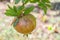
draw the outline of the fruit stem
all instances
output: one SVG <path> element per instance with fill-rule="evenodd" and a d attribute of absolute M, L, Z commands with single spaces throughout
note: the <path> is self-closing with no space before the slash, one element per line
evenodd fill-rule
<path fill-rule="evenodd" d="M 24 16 L 23 12 L 21 15 L 16 18 L 20 18 Z"/>

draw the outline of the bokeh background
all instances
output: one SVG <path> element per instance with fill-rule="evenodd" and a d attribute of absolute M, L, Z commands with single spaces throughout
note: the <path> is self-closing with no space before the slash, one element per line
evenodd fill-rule
<path fill-rule="evenodd" d="M 60 40 L 60 0 L 50 0 L 52 5 L 52 9 L 48 9 L 47 14 L 48 15 L 44 16 L 47 20 L 47 22 L 45 24 L 42 20 L 42 18 L 44 11 L 43 13 L 43 9 L 42 11 L 41 9 L 39 14 L 37 9 L 36 9 L 32 12 L 34 16 L 35 16 L 37 20 L 36 19 L 37 23 L 36 28 L 32 33 L 28 35 L 28 37 L 22 35 L 24 34 L 19 33 L 15 30 L 11 24 L 14 18 L 14 17 L 7 16 L 4 14 L 7 8 L 8 8 L 7 5 L 8 4 L 12 6 L 14 5 L 14 0 L 2 0 L 4 1 L 0 1 L 0 40 Z M 20 3 L 17 5 L 21 5 L 21 1 Z M 56 31 L 58 32 L 55 32 Z"/>

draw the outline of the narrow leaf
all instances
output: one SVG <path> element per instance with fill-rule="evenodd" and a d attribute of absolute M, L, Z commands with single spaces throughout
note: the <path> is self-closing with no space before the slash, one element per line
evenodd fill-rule
<path fill-rule="evenodd" d="M 51 5 L 50 4 L 46 4 L 47 7 L 51 8 Z"/>
<path fill-rule="evenodd" d="M 18 4 L 20 1 L 21 0 L 15 0 L 15 4 Z"/>
<path fill-rule="evenodd" d="M 26 4 L 29 0 L 22 0 L 22 3 Z"/>
<path fill-rule="evenodd" d="M 46 4 L 45 4 L 41 2 L 38 4 L 39 7 L 44 10 L 44 14 L 48 13 L 47 12 L 47 9 Z"/>
<path fill-rule="evenodd" d="M 22 11 L 24 8 L 24 6 L 18 6 L 17 9 L 18 17 L 22 12 Z"/>
<path fill-rule="evenodd" d="M 41 1 L 39 0 L 30 0 L 31 3 L 35 3 Z"/>
<path fill-rule="evenodd" d="M 17 10 L 16 6 L 13 6 L 13 10 L 17 13 Z"/>
<path fill-rule="evenodd" d="M 28 8 L 25 8 L 24 13 L 25 15 L 30 13 L 32 10 L 33 12 L 34 6 L 32 6 Z"/>
<path fill-rule="evenodd" d="M 7 5 L 9 9 L 12 9 L 12 7 L 8 5 Z"/>
<path fill-rule="evenodd" d="M 45 16 L 47 13 L 47 8 L 44 9 L 43 7 L 44 13 Z"/>
<path fill-rule="evenodd" d="M 50 3 L 50 0 L 40 0 L 44 3 Z"/>
<path fill-rule="evenodd" d="M 13 12 L 15 11 L 10 9 L 8 11 L 7 9 L 5 15 L 10 16 L 17 16 L 17 13 Z"/>
<path fill-rule="evenodd" d="M 19 19 L 17 17 L 15 21 L 13 24 L 14 28 L 16 26 L 19 21 Z"/>

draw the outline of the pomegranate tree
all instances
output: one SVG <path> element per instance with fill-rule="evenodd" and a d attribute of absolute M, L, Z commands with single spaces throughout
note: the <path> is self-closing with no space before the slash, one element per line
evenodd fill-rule
<path fill-rule="evenodd" d="M 9 4 L 8 7 L 10 8 L 6 10 L 5 15 L 10 16 L 14 16 L 15 18 L 13 22 L 12 23 L 13 26 L 16 31 L 20 33 L 25 34 L 25 35 L 31 33 L 36 27 L 36 18 L 31 14 L 29 13 L 32 12 L 34 10 L 35 6 L 34 5 L 27 7 L 26 8 L 26 4 L 30 2 L 30 3 L 34 4 L 35 3 L 36 4 L 37 2 L 37 4 L 36 8 L 43 9 L 44 10 L 44 14 L 46 14 L 47 8 L 50 7 L 50 3 L 49 5 L 50 1 L 48 0 L 21 0 L 22 3 L 23 4 L 17 7 L 17 6 L 14 6 L 19 3 L 21 1 L 19 0 L 15 0 L 15 5 L 14 4 L 12 8 Z"/>

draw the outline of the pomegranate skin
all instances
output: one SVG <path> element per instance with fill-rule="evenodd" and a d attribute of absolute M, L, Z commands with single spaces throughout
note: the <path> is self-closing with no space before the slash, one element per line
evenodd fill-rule
<path fill-rule="evenodd" d="M 20 19 L 19 17 L 19 21 L 16 25 L 15 27 L 14 25 L 15 30 L 19 32 L 20 33 L 24 34 L 28 34 L 32 32 L 36 27 L 36 19 L 33 15 L 29 14 L 24 16 L 23 15 Z"/>

